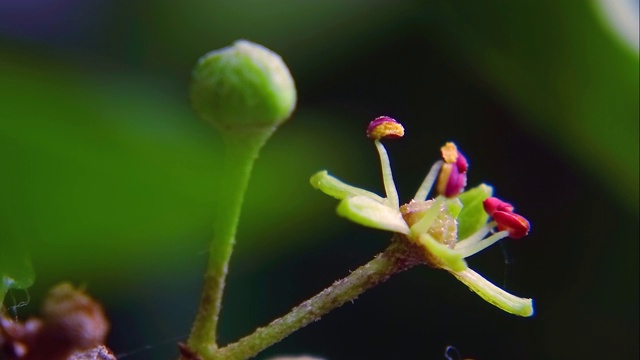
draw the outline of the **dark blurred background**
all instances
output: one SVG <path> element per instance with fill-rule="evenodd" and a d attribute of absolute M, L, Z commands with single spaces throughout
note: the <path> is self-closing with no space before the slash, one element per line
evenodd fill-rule
<path fill-rule="evenodd" d="M 288 64 L 299 88 L 299 103 L 292 120 L 280 129 L 262 152 L 248 191 L 222 313 L 221 342 L 231 342 L 280 315 L 369 260 L 388 244 L 389 234 L 360 227 L 335 216 L 336 201 L 310 188 L 307 178 L 324 168 L 349 183 L 382 192 L 378 163 L 373 145 L 363 136 L 366 124 L 377 115 L 391 115 L 406 125 L 407 137 L 388 146 L 402 199 L 409 200 L 445 141 L 454 140 L 471 162 L 469 184 L 488 183 L 532 222 L 532 234 L 520 241 L 508 241 L 470 259 L 471 267 L 512 292 L 535 300 L 536 316 L 524 319 L 508 315 L 486 303 L 445 272 L 422 267 L 397 276 L 259 355 L 310 353 L 332 359 L 443 359 L 445 346 L 455 346 L 464 357 L 484 359 L 638 359 L 639 123 L 638 1 L 362 1 L 177 1 L 0 0 L 0 252 L 9 257 L 9 243 L 27 246 L 37 278 L 28 291 L 12 289 L 4 304 L 11 307 L 29 299 L 29 305 L 16 309 L 19 316 L 35 314 L 44 292 L 55 283 L 71 279 L 103 302 L 113 323 L 108 344 L 124 359 L 175 359 L 177 340 L 186 338 L 197 305 L 221 171 L 219 136 L 190 111 L 186 94 L 191 69 L 200 55 L 244 37 L 277 51 Z"/>

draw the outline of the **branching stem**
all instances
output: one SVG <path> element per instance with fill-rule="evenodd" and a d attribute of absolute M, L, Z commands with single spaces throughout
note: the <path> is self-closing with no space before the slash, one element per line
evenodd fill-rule
<path fill-rule="evenodd" d="M 206 358 L 210 358 L 217 347 L 217 326 L 229 262 L 235 242 L 235 237 L 242 204 L 254 162 L 258 155 L 259 151 L 273 132 L 274 128 L 258 128 L 224 132 L 225 150 L 223 165 L 219 168 L 222 182 L 217 194 L 217 215 L 214 222 L 214 237 L 210 247 L 208 263 L 204 276 L 204 282 L 199 309 L 188 341 L 188 348 Z"/>
<path fill-rule="evenodd" d="M 408 269 L 423 262 L 421 251 L 406 239 L 397 237 L 386 250 L 367 263 L 313 297 L 294 308 L 287 314 L 234 343 L 228 345 L 215 351 L 211 357 L 204 357 L 204 360 L 242 360 L 251 358 L 263 350 L 280 341 L 292 333 L 319 319 L 324 315 L 347 302 L 355 299 L 365 291 L 387 280 L 391 275 Z"/>

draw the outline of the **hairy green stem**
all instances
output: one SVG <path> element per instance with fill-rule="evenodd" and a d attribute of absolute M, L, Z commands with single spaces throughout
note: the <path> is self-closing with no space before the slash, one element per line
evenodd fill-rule
<path fill-rule="evenodd" d="M 204 276 L 204 282 L 199 309 L 188 341 L 188 348 L 206 358 L 210 358 L 217 347 L 217 329 L 218 321 L 229 262 L 235 241 L 235 236 L 245 192 L 248 184 L 254 162 L 260 150 L 275 128 L 255 128 L 224 132 L 225 148 L 224 161 L 220 168 L 221 180 L 221 185 L 218 190 L 217 214 L 214 224 L 214 237 L 211 243 L 207 267 Z"/>
<path fill-rule="evenodd" d="M 406 239 L 398 236 L 387 249 L 372 260 L 354 271 L 347 277 L 338 281 L 318 294 L 293 309 L 287 314 L 234 343 L 228 345 L 215 351 L 212 356 L 203 356 L 203 360 L 240 360 L 249 359 L 270 346 L 282 340 L 292 333 L 317 320 L 324 315 L 347 302 L 355 299 L 363 292 L 387 280 L 391 275 L 403 271 L 423 262 L 422 252 Z"/>

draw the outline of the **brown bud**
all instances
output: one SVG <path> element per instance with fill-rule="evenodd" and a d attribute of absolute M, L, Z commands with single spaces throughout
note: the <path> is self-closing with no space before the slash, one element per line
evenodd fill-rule
<path fill-rule="evenodd" d="M 32 318 L 23 323 L 0 315 L 0 358 L 10 360 L 66 360 L 76 352 L 80 352 L 97 347 L 104 343 L 109 327 L 108 321 L 100 304 L 94 300 L 81 290 L 74 288 L 70 283 L 63 283 L 56 286 L 47 294 L 42 307 L 42 318 Z"/>

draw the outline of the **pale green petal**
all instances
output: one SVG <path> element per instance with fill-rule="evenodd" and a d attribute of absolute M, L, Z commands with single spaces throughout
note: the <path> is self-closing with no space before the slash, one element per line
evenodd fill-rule
<path fill-rule="evenodd" d="M 409 234 L 409 228 L 399 211 L 382 204 L 366 196 L 357 196 L 347 198 L 341 201 L 337 209 L 337 213 L 341 216 L 345 217 L 352 221 L 365 226 L 373 228 L 395 232 L 405 234 Z"/>
<path fill-rule="evenodd" d="M 441 262 L 441 264 L 445 269 L 453 271 L 462 271 L 468 268 L 466 262 L 461 254 L 443 244 L 440 243 L 427 233 L 423 233 L 419 235 L 418 240 L 432 256 L 437 257 Z"/>
<path fill-rule="evenodd" d="M 447 209 L 452 217 L 457 219 L 457 218 L 463 207 L 463 205 L 459 198 L 455 198 L 451 199 L 447 199 L 446 204 Z"/>
<path fill-rule="evenodd" d="M 315 188 L 320 190 L 326 194 L 340 200 L 350 197 L 359 196 L 365 196 L 379 203 L 384 203 L 385 199 L 376 194 L 369 191 L 346 184 L 334 177 L 328 174 L 327 170 L 323 170 L 313 175 L 310 180 L 311 185 Z"/>
<path fill-rule="evenodd" d="M 515 315 L 526 317 L 532 316 L 534 312 L 532 299 L 517 297 L 499 288 L 471 269 L 467 269 L 459 272 L 451 271 L 453 275 L 488 302 L 496 306 L 505 311 Z"/>
<path fill-rule="evenodd" d="M 457 198 L 462 202 L 463 206 L 457 218 L 458 222 L 458 239 L 465 239 L 478 231 L 487 223 L 489 216 L 484 210 L 483 203 L 484 200 L 492 196 L 493 188 L 485 184 L 481 184 L 460 194 Z"/>

